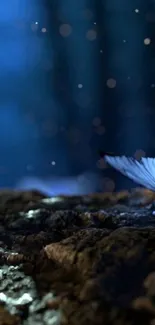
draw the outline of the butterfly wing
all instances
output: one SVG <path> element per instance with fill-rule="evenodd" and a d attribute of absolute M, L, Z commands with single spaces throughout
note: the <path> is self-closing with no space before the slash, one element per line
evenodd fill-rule
<path fill-rule="evenodd" d="M 139 161 L 133 158 L 122 156 L 113 156 L 105 155 L 104 158 L 107 163 L 120 172 L 124 175 L 131 179 L 135 182 L 151 190 L 155 191 L 155 159 L 153 158 L 143 158 Z"/>

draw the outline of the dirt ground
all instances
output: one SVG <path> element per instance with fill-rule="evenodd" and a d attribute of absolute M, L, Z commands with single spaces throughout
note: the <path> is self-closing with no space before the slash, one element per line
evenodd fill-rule
<path fill-rule="evenodd" d="M 21 192 L 5 190 L 0 192 L 0 325 L 56 325 L 60 324 L 73 325 L 128 325 L 155 325 L 155 194 L 147 190 L 137 189 L 130 192 L 123 192 L 111 194 L 94 194 L 87 196 L 74 196 L 68 197 L 64 196 L 48 198 L 36 191 L 26 192 Z"/>

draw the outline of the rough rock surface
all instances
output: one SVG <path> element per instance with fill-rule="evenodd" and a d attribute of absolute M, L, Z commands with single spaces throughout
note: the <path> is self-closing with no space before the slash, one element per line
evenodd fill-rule
<path fill-rule="evenodd" d="M 87 196 L 81 196 L 47 198 L 37 191 L 26 192 L 0 191 L 0 325 L 55 325 L 59 324 L 74 325 L 131 325 L 155 325 L 155 193 L 146 190 L 138 189 L 130 193 L 126 192 L 111 194 L 94 194 Z"/>

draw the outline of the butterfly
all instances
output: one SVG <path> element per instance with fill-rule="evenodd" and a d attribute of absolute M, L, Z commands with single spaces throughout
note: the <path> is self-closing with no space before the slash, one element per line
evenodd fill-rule
<path fill-rule="evenodd" d="M 115 156 L 111 153 L 106 153 L 102 151 L 100 151 L 100 157 L 104 158 L 105 161 L 111 166 L 120 172 L 125 176 L 131 179 L 136 183 L 153 191 L 155 191 L 155 158 L 147 157 L 143 157 L 139 160 L 136 160 L 135 158 L 123 156 Z"/>

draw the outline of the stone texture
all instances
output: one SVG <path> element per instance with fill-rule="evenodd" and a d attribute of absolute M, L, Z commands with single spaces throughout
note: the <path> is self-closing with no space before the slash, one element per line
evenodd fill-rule
<path fill-rule="evenodd" d="M 64 196 L 53 198 L 46 198 L 43 194 L 36 191 L 27 192 L 5 191 L 0 191 L 0 325 L 12 325 L 16 324 L 31 325 L 49 325 L 53 324 L 80 325 L 90 324 L 95 325 L 149 325 L 155 323 L 155 217 L 154 206 L 155 194 L 146 190 L 137 189 L 129 193 L 125 191 L 118 193 L 95 194 L 84 196 Z"/>

